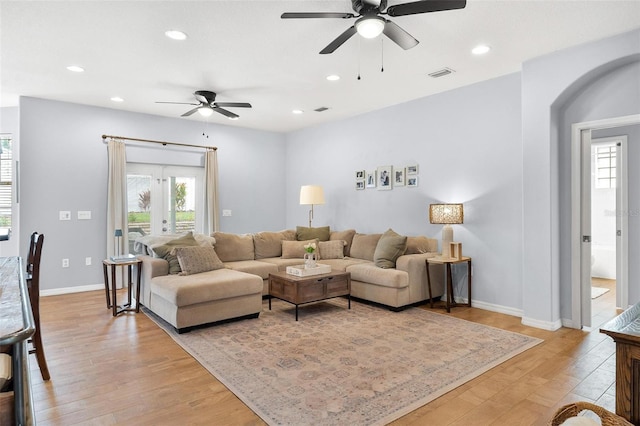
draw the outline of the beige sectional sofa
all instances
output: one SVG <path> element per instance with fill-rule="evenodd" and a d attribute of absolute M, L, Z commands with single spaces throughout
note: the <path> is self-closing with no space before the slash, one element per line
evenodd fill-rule
<path fill-rule="evenodd" d="M 303 245 L 312 241 L 318 246 L 319 263 L 331 265 L 332 270 L 351 272 L 351 296 L 384 305 L 395 311 L 428 299 L 425 259 L 437 255 L 437 240 L 425 237 L 402 237 L 390 230 L 382 234 L 359 234 L 354 230 L 330 231 L 328 227 L 299 229 L 249 234 L 215 233 L 210 237 L 196 235 L 197 245 L 212 246 L 223 268 L 189 275 L 169 274 L 170 262 L 161 256 L 169 253 L 165 245 L 177 236 L 142 237 L 137 240 L 135 246 L 143 263 L 141 290 L 141 303 L 182 332 L 195 326 L 234 318 L 256 316 L 262 311 L 262 296 L 268 295 L 268 278 L 270 273 L 286 270 L 287 266 L 303 264 Z M 442 268 L 431 265 L 433 297 L 441 297 L 444 293 Z"/>

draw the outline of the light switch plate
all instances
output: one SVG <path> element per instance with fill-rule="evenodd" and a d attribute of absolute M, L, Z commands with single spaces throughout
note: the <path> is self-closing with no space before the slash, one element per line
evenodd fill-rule
<path fill-rule="evenodd" d="M 223 209 L 222 214 L 223 218 L 225 216 L 232 216 L 232 210 L 224 209 Z"/>
<path fill-rule="evenodd" d="M 91 211 L 78 211 L 77 216 L 78 220 L 90 220 L 91 218 Z"/>
<path fill-rule="evenodd" d="M 68 221 L 66 220 L 71 220 L 71 212 L 69 211 L 59 211 L 59 220 L 64 221 L 62 220 Z"/>

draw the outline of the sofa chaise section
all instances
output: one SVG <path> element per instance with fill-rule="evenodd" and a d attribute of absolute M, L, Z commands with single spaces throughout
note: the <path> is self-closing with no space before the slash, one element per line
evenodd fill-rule
<path fill-rule="evenodd" d="M 150 300 L 147 307 L 156 314 L 172 325 L 180 332 L 185 331 L 194 326 L 236 318 L 257 317 L 262 310 L 262 296 L 263 280 L 258 276 L 225 268 L 186 276 L 168 275 L 154 277 L 150 282 Z"/>

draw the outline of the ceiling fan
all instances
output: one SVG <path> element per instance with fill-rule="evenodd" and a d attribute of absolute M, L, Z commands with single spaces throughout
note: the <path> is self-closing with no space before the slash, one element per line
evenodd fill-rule
<path fill-rule="evenodd" d="M 331 54 L 357 32 L 365 38 L 374 38 L 383 33 L 402 48 L 406 50 L 415 46 L 420 42 L 392 21 L 385 19 L 382 15 L 394 17 L 433 12 L 460 9 L 466 7 L 466 0 L 425 0 L 393 5 L 387 8 L 387 0 L 351 0 L 353 10 L 357 13 L 336 13 L 332 12 L 286 13 L 281 14 L 281 19 L 328 18 L 340 18 L 345 19 L 358 18 L 353 25 L 340 35 L 322 50 L 319 54 Z"/>
<path fill-rule="evenodd" d="M 197 106 L 181 115 L 183 118 L 191 115 L 198 111 L 202 116 L 207 117 L 211 115 L 215 111 L 231 119 L 236 119 L 240 116 L 232 112 L 225 109 L 230 107 L 241 108 L 252 108 L 251 104 L 247 103 L 231 102 L 215 102 L 216 97 L 216 93 L 211 91 L 200 90 L 193 93 L 194 96 L 198 103 L 173 102 L 155 102 L 158 103 L 191 105 L 195 105 Z"/>

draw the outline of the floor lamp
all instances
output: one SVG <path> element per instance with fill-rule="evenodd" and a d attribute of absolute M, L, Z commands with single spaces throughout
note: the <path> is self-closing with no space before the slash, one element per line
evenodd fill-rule
<path fill-rule="evenodd" d="M 464 219 L 463 206 L 462 204 L 430 204 L 429 209 L 429 220 L 431 224 L 444 224 L 442 235 L 442 244 L 441 257 L 450 258 L 450 243 L 453 242 L 453 229 L 450 224 L 462 224 Z"/>
<path fill-rule="evenodd" d="M 301 187 L 300 194 L 300 205 L 311 205 L 311 208 L 309 212 L 309 228 L 311 228 L 312 221 L 313 217 L 313 206 L 319 204 L 325 204 L 323 189 L 321 186 L 313 185 L 305 185 Z"/>

